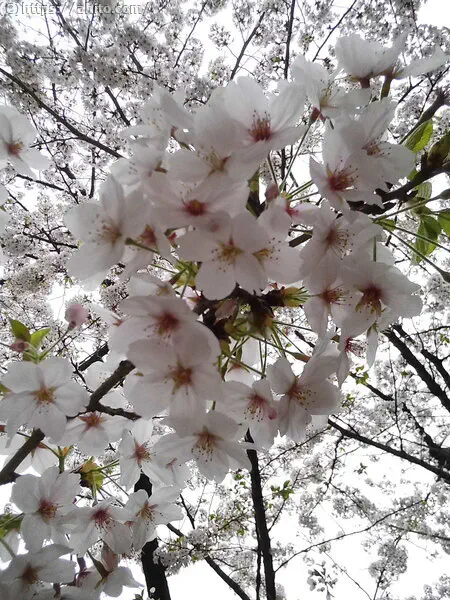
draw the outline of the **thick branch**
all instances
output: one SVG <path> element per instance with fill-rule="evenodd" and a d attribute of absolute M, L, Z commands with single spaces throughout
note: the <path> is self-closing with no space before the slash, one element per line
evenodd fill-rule
<path fill-rule="evenodd" d="M 103 382 L 91 395 L 89 404 L 87 408 L 88 411 L 96 411 L 99 407 L 101 398 L 105 396 L 107 392 L 114 388 L 125 377 L 134 369 L 134 365 L 129 361 L 126 360 L 121 362 L 117 368 L 108 379 Z"/>
<path fill-rule="evenodd" d="M 128 361 L 122 361 L 114 373 L 95 390 L 91 395 L 89 404 L 87 408 L 88 411 L 98 411 L 113 415 L 119 415 L 134 420 L 139 419 L 138 415 L 119 409 L 115 409 L 101 405 L 100 400 L 112 389 L 127 375 L 134 369 L 134 365 Z M 39 444 L 45 437 L 44 433 L 40 430 L 36 429 L 23 445 L 6 464 L 0 472 L 0 485 L 12 482 L 18 477 L 14 471 L 23 461 Z"/>
<path fill-rule="evenodd" d="M 44 433 L 39 429 L 35 429 L 31 435 L 24 444 L 23 444 L 6 464 L 0 472 L 0 485 L 11 483 L 19 476 L 15 473 L 15 469 L 19 466 L 28 455 L 35 450 L 45 437 Z"/>
<path fill-rule="evenodd" d="M 267 600 L 276 600 L 275 575 L 273 564 L 270 535 L 268 529 L 262 492 L 262 487 L 257 451 L 248 449 L 247 454 L 252 465 L 251 476 L 251 489 L 255 518 L 256 528 L 258 540 L 258 548 L 262 553 L 264 569 L 266 593 Z M 248 432 L 245 440 L 250 442 L 254 442 Z"/>
<path fill-rule="evenodd" d="M 437 475 L 448 483 L 450 483 L 450 473 L 436 466 L 430 464 L 408 453 L 403 450 L 399 450 L 369 438 L 353 430 L 344 427 L 332 419 L 328 419 L 329 425 L 343 434 L 345 437 L 357 440 L 363 443 L 381 450 L 417 465 Z"/>
<path fill-rule="evenodd" d="M 155 538 L 144 545 L 141 552 L 141 561 L 146 583 L 149 599 L 162 600 L 171 600 L 167 579 L 165 573 L 166 569 L 159 560 L 155 560 L 155 552 L 158 547 L 158 540 Z M 147 475 L 141 473 L 140 477 L 134 488 L 134 491 L 145 490 L 150 498 L 152 493 L 152 485 Z"/>

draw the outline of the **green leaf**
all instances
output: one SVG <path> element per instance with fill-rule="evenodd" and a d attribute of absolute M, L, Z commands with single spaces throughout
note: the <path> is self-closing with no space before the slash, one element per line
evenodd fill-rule
<path fill-rule="evenodd" d="M 450 209 L 446 209 L 439 213 L 438 217 L 438 221 L 442 229 L 449 238 L 450 236 Z"/>
<path fill-rule="evenodd" d="M 381 219 L 376 222 L 380 225 L 380 226 L 389 231 L 395 229 L 395 221 L 392 219 Z"/>
<path fill-rule="evenodd" d="M 427 256 L 432 253 L 436 246 L 433 242 L 437 241 L 439 235 L 441 231 L 441 226 L 438 221 L 429 215 L 421 215 L 420 222 L 417 232 L 420 235 L 426 237 L 429 241 L 418 238 L 417 237 L 414 246 L 422 255 Z M 422 259 L 419 255 L 415 254 L 413 255 L 412 260 L 414 264 L 419 264 Z"/>
<path fill-rule="evenodd" d="M 48 328 L 43 328 L 38 330 L 31 334 L 30 339 L 30 343 L 37 349 L 39 348 L 42 342 L 51 330 L 51 328 L 47 327 Z"/>
<path fill-rule="evenodd" d="M 417 192 L 414 198 L 414 202 L 415 201 L 420 198 L 420 199 L 429 200 L 431 197 L 432 190 L 432 186 L 430 182 L 427 181 L 420 184 L 414 188 Z"/>
<path fill-rule="evenodd" d="M 14 319 L 9 319 L 11 329 L 13 334 L 16 339 L 25 341 L 29 342 L 31 337 L 29 329 L 25 325 L 19 321 Z"/>
<path fill-rule="evenodd" d="M 409 149 L 415 153 L 419 152 L 426 146 L 430 139 L 432 135 L 433 131 L 433 124 L 431 119 L 421 124 L 418 128 L 414 130 L 406 140 L 404 145 Z"/>

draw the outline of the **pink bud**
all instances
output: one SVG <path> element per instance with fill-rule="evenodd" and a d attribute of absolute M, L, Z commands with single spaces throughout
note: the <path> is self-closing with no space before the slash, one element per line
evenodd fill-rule
<path fill-rule="evenodd" d="M 69 329 L 73 329 L 79 327 L 87 321 L 89 313 L 90 312 L 79 303 L 73 303 L 68 306 L 65 313 L 65 318 L 69 325 Z"/>
<path fill-rule="evenodd" d="M 23 353 L 28 347 L 28 342 L 21 340 L 18 339 L 10 345 L 10 349 L 14 351 L 19 353 Z"/>

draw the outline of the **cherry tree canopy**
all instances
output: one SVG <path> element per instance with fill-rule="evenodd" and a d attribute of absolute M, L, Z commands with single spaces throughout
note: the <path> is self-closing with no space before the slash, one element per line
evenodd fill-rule
<path fill-rule="evenodd" d="M 113 1 L 70 3 L 49 0 L 37 3 L 5 2 L 0 23 L 0 224 L 2 268 L 0 444 L 4 460 L 0 481 L 7 493 L 0 519 L 0 597 L 40 600 L 112 597 L 170 599 L 170 575 L 201 559 L 240 599 L 287 598 L 290 566 L 302 564 L 303 585 L 325 597 L 424 599 L 450 597 L 450 580 L 439 567 L 431 579 L 419 574 L 413 590 L 404 580 L 419 559 L 418 545 L 440 562 L 450 549 L 448 486 L 450 482 L 448 324 L 450 206 L 450 156 L 448 60 L 450 53 L 449 31 L 418 23 L 421 1 L 357 0 L 338 10 L 332 2 L 177 2 L 168 0 L 132 5 Z M 359 552 L 357 566 L 339 547 Z"/>

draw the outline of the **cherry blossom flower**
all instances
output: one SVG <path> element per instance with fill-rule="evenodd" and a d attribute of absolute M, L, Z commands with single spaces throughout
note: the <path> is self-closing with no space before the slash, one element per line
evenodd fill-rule
<path fill-rule="evenodd" d="M 211 214 L 223 211 L 233 217 L 244 212 L 249 193 L 249 189 L 246 181 L 234 182 L 220 174 L 214 174 L 196 186 L 188 186 L 184 183 L 176 181 L 164 174 L 156 174 L 152 179 L 149 197 L 154 206 L 155 214 L 157 221 L 166 227 L 177 228 L 190 225 L 199 226 L 208 219 Z"/>
<path fill-rule="evenodd" d="M 56 441 L 60 439 L 66 427 L 66 416 L 74 416 L 78 413 L 88 404 L 89 398 L 87 392 L 78 384 L 72 381 L 72 367 L 67 360 L 60 358 L 50 358 L 38 364 L 27 362 L 16 362 L 9 365 L 7 374 L 3 376 L 2 382 L 9 390 L 0 406 L 0 418 L 6 418 L 8 432 L 13 433 L 22 425 L 39 428 L 47 435 Z"/>
<path fill-rule="evenodd" d="M 65 223 L 73 235 L 85 243 L 70 258 L 68 265 L 69 274 L 83 280 L 88 279 L 93 276 L 103 276 L 110 267 L 119 262 L 123 255 L 126 241 L 140 235 L 145 227 L 149 205 L 140 191 L 136 190 L 125 195 L 124 189 L 110 176 L 102 185 L 100 189 L 100 196 L 101 204 L 87 203 L 72 208 L 65 216 Z"/>
<path fill-rule="evenodd" d="M 308 277 L 314 272 L 314 276 L 321 277 L 321 269 L 325 273 L 327 268 L 336 273 L 342 259 L 350 252 L 357 252 L 371 240 L 382 233 L 382 227 L 373 223 L 367 215 L 358 214 L 356 218 L 351 218 L 350 213 L 346 213 L 350 220 L 344 216 L 340 217 L 331 209 L 328 202 L 323 201 L 318 211 L 311 239 L 307 243 L 300 251 L 299 257 L 302 262 L 300 270 L 303 277 Z"/>
<path fill-rule="evenodd" d="M 87 412 L 76 417 L 68 422 L 66 429 L 60 441 L 66 445 L 71 445 L 76 444 L 80 451 L 85 454 L 97 456 L 102 454 L 110 442 L 115 442 L 120 438 L 127 423 L 125 418 L 117 415 L 113 416 L 99 412 Z"/>
<path fill-rule="evenodd" d="M 217 398 L 221 393 L 221 381 L 219 373 L 213 365 L 209 346 L 204 343 L 196 343 L 192 336 L 184 336 L 176 340 L 174 347 L 163 345 L 153 340 L 133 342 L 130 346 L 128 357 L 144 375 L 137 382 L 129 392 L 129 397 L 138 413 L 144 417 L 154 417 L 169 407 L 171 416 L 188 416 L 205 410 L 205 400 Z"/>
<path fill-rule="evenodd" d="M 121 596 L 124 587 L 129 587 L 134 588 L 143 586 L 139 582 L 134 579 L 129 568 L 119 566 L 119 557 L 105 544 L 102 549 L 101 562 L 97 562 L 96 566 L 83 575 L 81 582 L 82 590 L 90 590 L 91 594 L 99 594 L 102 592 L 108 596 L 113 597 L 117 597 Z"/>
<path fill-rule="evenodd" d="M 89 311 L 84 307 L 78 303 L 69 304 L 65 312 L 65 318 L 69 325 L 69 329 L 73 329 L 79 327 L 84 324 L 87 320 L 89 315 Z"/>
<path fill-rule="evenodd" d="M 46 470 L 41 477 L 30 475 L 24 475 L 13 485 L 11 500 L 25 515 L 21 524 L 21 533 L 27 547 L 31 551 L 36 552 L 42 547 L 44 540 L 52 540 L 58 543 L 67 543 L 64 534 L 64 530 L 60 518 L 72 510 L 72 503 L 80 488 L 79 483 L 80 479 L 79 475 L 66 472 L 60 473 L 58 467 L 54 466 Z"/>
<path fill-rule="evenodd" d="M 346 147 L 340 129 L 328 129 L 325 133 L 322 148 L 324 164 L 320 164 L 314 158 L 310 157 L 310 176 L 322 196 L 327 199 L 332 207 L 347 214 L 349 213 L 347 201 L 361 201 L 371 204 L 377 204 L 382 206 L 381 198 L 374 193 L 375 188 L 363 178 L 368 174 L 367 170 L 363 171 L 356 160 L 357 149 Z"/>
<path fill-rule="evenodd" d="M 168 157 L 169 172 L 174 178 L 188 183 L 202 181 L 213 175 L 222 174 L 233 180 L 233 161 L 229 161 L 232 155 L 242 144 L 239 134 L 240 130 L 239 126 L 226 112 L 223 105 L 223 98 L 217 98 L 218 91 L 215 91 L 206 105 L 199 107 L 193 118 L 193 123 L 189 138 L 193 150 L 181 149 Z M 248 177 L 252 175 L 253 164 L 247 169 Z M 236 180 L 246 180 L 239 172 Z"/>
<path fill-rule="evenodd" d="M 159 149 L 139 140 L 129 144 L 133 153 L 132 157 L 127 159 L 123 158 L 112 164 L 110 170 L 111 174 L 116 180 L 122 184 L 131 186 L 140 185 L 146 189 L 150 183 L 151 178 L 155 171 L 155 169 L 159 167 L 163 157 L 163 152 Z"/>
<path fill-rule="evenodd" d="M 125 299 L 119 308 L 131 316 L 122 323 L 113 333 L 110 339 L 110 347 L 114 350 L 125 352 L 130 344 L 134 341 L 145 339 L 155 339 L 167 343 L 171 341 L 175 335 L 204 337 L 211 350 L 211 355 L 215 357 L 220 353 L 217 339 L 204 325 L 197 321 L 197 315 L 191 311 L 185 301 L 177 297 L 155 296 L 136 296 Z"/>
<path fill-rule="evenodd" d="M 100 502 L 92 508 L 88 507 L 78 507 L 65 517 L 65 521 L 70 528 L 71 532 L 70 537 L 70 546 L 80 555 L 84 554 L 98 539 L 102 539 L 116 554 L 129 553 L 131 546 L 131 540 L 130 529 L 125 523 L 132 520 L 132 516 L 126 509 L 113 505 L 111 499 L 107 499 Z"/>
<path fill-rule="evenodd" d="M 250 292 L 261 290 L 266 286 L 267 280 L 263 267 L 255 254 L 263 251 L 269 244 L 269 239 L 265 231 L 249 213 L 245 213 L 236 217 L 232 220 L 226 219 L 219 220 L 217 231 L 213 232 L 201 230 L 187 233 L 179 240 L 179 251 L 182 257 L 187 260 L 203 262 L 196 277 L 196 286 L 209 299 L 222 299 L 231 293 L 237 283 Z"/>
<path fill-rule="evenodd" d="M 134 520 L 131 526 L 133 548 L 137 551 L 143 548 L 144 545 L 156 537 L 156 527 L 162 524 L 166 524 L 174 520 L 177 521 L 183 518 L 182 512 L 180 508 L 174 504 L 180 493 L 179 489 L 172 487 L 166 487 L 153 490 L 150 498 L 145 490 L 140 490 L 130 495 L 126 507 L 134 516 Z"/>
<path fill-rule="evenodd" d="M 330 74 L 324 66 L 316 62 L 307 61 L 303 55 L 298 55 L 292 65 L 292 71 L 295 83 L 305 89 L 307 98 L 313 109 L 310 120 L 315 120 L 318 118 L 327 119 L 325 118 L 335 119 L 343 115 L 355 112 L 357 108 L 366 105 L 370 100 L 370 90 L 351 90 L 347 92 L 335 85 L 335 79 L 337 72 Z"/>
<path fill-rule="evenodd" d="M 15 169 L 20 174 L 34 179 L 34 174 L 32 168 L 41 170 L 46 168 L 50 165 L 50 160 L 41 154 L 37 149 L 28 147 L 36 137 L 36 131 L 25 116 L 12 107 L 2 106 L 0 109 L 0 168 L 4 167 L 8 161 Z"/>
<path fill-rule="evenodd" d="M 30 600 L 39 589 L 43 586 L 42 582 L 57 583 L 70 583 L 74 578 L 76 566 L 74 562 L 59 558 L 71 552 L 67 546 L 54 544 L 40 549 L 36 552 L 19 555 L 14 557 L 6 569 L 0 573 L 0 584 L 6 584 L 13 599 Z"/>
<path fill-rule="evenodd" d="M 235 152 L 230 160 L 229 168 L 235 176 L 239 175 L 244 179 L 250 176 L 271 151 L 293 144 L 300 138 L 304 131 L 304 127 L 296 127 L 297 123 L 303 112 L 304 102 L 304 97 L 297 86 L 286 82 L 281 82 L 277 94 L 272 93 L 266 96 L 257 82 L 248 77 L 241 77 L 234 81 L 230 82 L 225 89 L 223 97 L 225 109 L 239 127 L 238 133 L 243 149 Z"/>
<path fill-rule="evenodd" d="M 242 431 L 237 423 L 227 416 L 216 411 L 211 411 L 196 419 L 171 419 L 169 423 L 176 428 L 176 433 L 164 435 L 155 446 L 155 450 L 164 455 L 178 454 L 186 460 L 194 459 L 201 474 L 207 478 L 220 483 L 224 479 L 230 468 L 242 468 L 251 469 L 251 464 L 245 452 L 245 448 L 253 448 L 253 444 L 245 443 L 239 443 L 235 440 Z"/>
<path fill-rule="evenodd" d="M 310 423 L 313 415 L 330 415 L 338 409 L 340 400 L 340 393 L 337 387 L 326 380 L 336 370 L 337 366 L 336 356 L 316 355 L 309 359 L 300 376 L 295 375 L 289 362 L 281 356 L 275 364 L 268 367 L 267 374 L 269 381 L 275 393 L 282 395 L 279 410 L 279 429 L 281 435 L 286 435 L 295 442 L 300 442 L 304 440 L 306 428 Z"/>
<path fill-rule="evenodd" d="M 407 176 L 415 166 L 415 154 L 403 145 L 389 143 L 385 138 L 385 133 L 394 116 L 396 104 L 388 99 L 384 99 L 378 102 L 372 102 L 354 119 L 342 120 L 339 125 L 339 129 L 343 142 L 354 155 L 352 161 L 364 180 L 371 189 L 385 188 L 387 183 L 395 183 L 400 179 Z"/>
<path fill-rule="evenodd" d="M 223 411 L 232 416 L 239 422 L 244 421 L 248 426 L 251 435 L 256 445 L 261 447 L 268 448 L 272 445 L 278 428 L 278 413 L 268 381 L 264 379 L 253 383 L 251 387 L 239 382 L 230 382 L 225 385 L 225 399 L 221 406 Z"/>
<path fill-rule="evenodd" d="M 410 281 L 395 267 L 382 263 L 368 260 L 362 257 L 358 260 L 348 260 L 341 272 L 344 283 L 358 290 L 358 301 L 352 313 L 347 322 L 346 332 L 349 337 L 355 337 L 373 325 L 387 307 L 399 316 L 412 317 L 420 314 L 422 302 L 419 296 L 413 294 L 419 290 L 420 286 Z"/>
<path fill-rule="evenodd" d="M 398 64 L 399 57 L 404 48 L 407 34 L 399 35 L 390 48 L 383 47 L 379 42 L 365 40 L 353 33 L 337 40 L 335 51 L 340 65 L 348 74 L 362 82 L 367 87 L 369 79 L 382 75 L 397 79 L 421 75 L 437 69 L 445 64 L 450 58 L 438 46 L 431 56 L 423 59 L 413 60 L 411 64 L 405 67 Z"/>
<path fill-rule="evenodd" d="M 158 457 L 153 447 L 157 438 L 152 438 L 153 426 L 151 422 L 144 419 L 140 419 L 133 424 L 132 430 L 126 430 L 119 445 L 118 450 L 120 457 L 120 482 L 126 489 L 130 489 L 138 480 L 142 471 L 147 476 L 153 484 L 161 484 L 161 482 L 167 485 L 175 483 L 172 469 L 167 468 L 165 462 Z"/>

